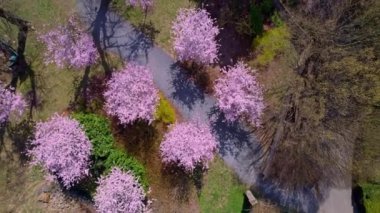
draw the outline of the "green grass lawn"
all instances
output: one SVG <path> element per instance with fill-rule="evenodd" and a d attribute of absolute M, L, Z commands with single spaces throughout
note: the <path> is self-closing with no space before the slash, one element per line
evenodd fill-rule
<path fill-rule="evenodd" d="M 43 53 L 44 49 L 40 42 L 37 41 L 37 37 L 42 33 L 65 22 L 75 6 L 75 0 L 70 0 L 62 2 L 55 0 L 50 1 L 42 0 L 14 0 L 4 3 L 2 7 L 16 14 L 31 23 L 32 27 L 28 34 L 25 55 L 35 75 L 35 81 L 37 88 L 37 94 L 40 108 L 34 111 L 34 117 L 37 119 L 45 119 L 55 112 L 61 112 L 67 107 L 74 93 L 73 83 L 75 78 L 79 78 L 83 73 L 79 71 L 73 71 L 66 69 L 59 69 L 53 65 L 46 65 L 42 62 L 44 57 Z M 27 79 L 19 85 L 19 91 L 26 93 L 31 90 L 31 79 Z M 12 36 L 11 40 L 16 40 L 17 36 Z M 16 29 L 13 29 L 17 32 L 11 32 L 13 34 L 18 33 Z"/>
<path fill-rule="evenodd" d="M 172 23 L 176 16 L 177 12 L 180 8 L 188 8 L 195 7 L 195 3 L 193 1 L 185 0 L 155 0 L 153 9 L 150 11 L 148 13 L 145 23 L 150 24 L 156 32 L 155 38 L 155 42 L 160 46 L 166 50 L 167 52 L 172 53 L 171 43 L 170 38 L 170 34 Z M 145 16 L 142 10 L 137 9 L 133 9 L 127 8 L 125 4 L 125 0 L 113 0 L 113 7 L 129 21 L 134 25 L 138 26 L 144 23 Z"/>
<path fill-rule="evenodd" d="M 40 105 L 33 113 L 33 118 L 38 121 L 50 117 L 53 113 L 62 111 L 67 108 L 72 97 L 74 90 L 73 83 L 74 79 L 83 75 L 83 72 L 64 69 L 61 70 L 52 65 L 47 66 L 43 64 L 43 47 L 37 40 L 37 36 L 41 33 L 66 21 L 75 4 L 75 0 L 62 1 L 58 0 L 14 0 L 1 2 L 0 6 L 6 10 L 10 11 L 31 23 L 32 27 L 28 34 L 25 55 L 27 60 L 30 64 L 35 76 L 38 100 Z M 38 191 L 45 182 L 41 170 L 20 164 L 18 154 L 14 152 L 12 146 L 13 142 L 6 136 L 5 141 L 7 148 L 1 149 L 0 155 L 2 156 L 0 163 L 0 189 L 2 193 L 0 196 L 0 205 L 4 212 L 43 212 L 47 210 L 41 209 L 41 203 L 37 202 Z M 26 78 L 18 87 L 18 91 L 26 94 L 31 88 L 31 83 L 30 78 Z M 17 30 L 11 26 L 8 38 L 2 30 L 0 37 L 6 39 L 11 42 L 17 40 Z M 5 158 L 5 152 L 10 155 Z M 16 124 L 13 120 L 12 124 Z"/>
<path fill-rule="evenodd" d="M 245 185 L 240 184 L 238 180 L 235 176 L 233 172 L 224 164 L 223 160 L 218 157 L 212 162 L 209 170 L 204 178 L 204 185 L 201 192 L 199 200 L 200 204 L 201 212 L 207 213 L 211 212 L 226 213 L 232 213 L 241 212 L 243 205 L 244 197 L 244 193 L 246 189 Z"/>
<path fill-rule="evenodd" d="M 62 112 L 67 108 L 75 92 L 75 82 L 81 79 L 85 72 L 66 69 L 58 69 L 55 65 L 43 65 L 43 46 L 36 40 L 39 34 L 65 22 L 75 7 L 75 0 L 62 1 L 58 0 L 12 0 L 0 5 L 4 8 L 13 12 L 32 23 L 34 29 L 28 34 L 27 46 L 25 56 L 36 76 L 37 93 L 40 106 L 34 110 L 34 119 L 38 121 L 46 119 L 56 112 Z M 210 166 L 210 169 L 204 177 L 204 184 L 200 194 L 199 201 L 202 212 L 240 212 L 243 204 L 243 195 L 245 188 L 235 177 L 232 171 L 226 167 L 221 159 L 217 158 Z M 31 169 L 24 167 L 16 170 L 9 165 L 1 164 L 0 187 L 4 193 L 0 197 L 0 204 L 11 205 L 7 210 L 18 212 L 40 212 L 36 198 L 38 187 L 44 182 L 42 174 L 39 170 Z M 186 7 L 193 7 L 194 3 L 187 0 L 156 0 L 154 9 L 148 14 L 146 23 L 151 23 L 155 30 L 160 31 L 156 34 L 155 42 L 170 52 L 171 47 L 170 40 L 170 32 L 171 24 L 174 19 L 179 8 Z M 144 16 L 141 11 L 123 9 L 123 14 L 136 26 L 144 22 Z M 173 207 L 183 204 L 183 209 L 188 209 L 190 205 L 195 212 L 198 207 L 198 201 L 195 194 L 187 204 L 181 203 L 172 203 Z M 31 89 L 31 79 L 26 79 L 19 87 L 19 91 L 26 93 Z M 103 70 L 99 64 L 92 68 L 92 73 L 98 73 Z M 124 6 L 124 0 L 115 0 L 116 6 Z M 120 65 L 118 58 L 113 63 L 112 67 Z M 17 183 L 23 180 L 23 184 Z M 9 183 L 8 179 L 14 180 Z"/>
<path fill-rule="evenodd" d="M 373 184 L 367 183 L 361 185 L 363 190 L 364 205 L 368 213 L 376 213 L 380 212 L 380 185 L 378 184 Z"/>

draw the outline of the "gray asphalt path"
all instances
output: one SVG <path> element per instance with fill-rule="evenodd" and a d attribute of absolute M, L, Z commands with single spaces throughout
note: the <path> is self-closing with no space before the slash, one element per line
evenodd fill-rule
<path fill-rule="evenodd" d="M 124 20 L 117 14 L 108 10 L 109 8 L 108 0 L 77 0 L 78 4 L 78 11 L 85 21 L 97 44 L 102 50 L 112 52 L 117 54 L 126 61 L 132 61 L 139 64 L 146 65 L 152 72 L 156 86 L 168 97 L 185 119 L 190 119 L 195 116 L 202 118 L 207 122 L 209 121 L 219 140 L 219 154 L 224 160 L 236 173 L 242 181 L 249 185 L 257 184 L 258 182 L 254 167 L 255 163 L 255 156 L 258 156 L 255 137 L 247 127 L 240 123 L 229 123 L 224 122 L 223 115 L 216 110 L 215 105 L 215 99 L 211 96 L 207 95 L 189 80 L 185 73 L 175 60 L 160 48 L 154 45 L 151 39 L 147 37 Z M 289 201 L 303 207 L 306 212 L 314 212 L 318 210 L 318 205 L 312 203 L 316 199 L 305 196 L 306 199 L 296 199 Z M 263 183 L 262 186 L 268 188 L 267 193 L 273 195 L 274 199 L 281 199 L 281 191 L 270 185 Z M 348 191 L 331 194 L 335 197 L 344 198 L 346 204 Z M 330 206 L 322 212 L 332 212 Z M 341 201 L 339 205 L 344 205 Z"/>

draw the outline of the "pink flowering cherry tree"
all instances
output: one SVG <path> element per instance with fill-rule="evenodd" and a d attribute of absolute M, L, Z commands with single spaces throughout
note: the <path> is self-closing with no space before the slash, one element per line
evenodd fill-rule
<path fill-rule="evenodd" d="M 44 56 L 44 60 L 46 64 L 53 63 L 62 68 L 66 66 L 72 67 L 76 69 L 81 69 L 87 66 L 95 63 L 98 57 L 97 51 L 91 36 L 86 33 L 79 25 L 77 20 L 72 17 L 69 21 L 67 25 L 58 27 L 40 36 L 40 40 L 45 44 L 46 48 Z"/>
<path fill-rule="evenodd" d="M 117 212 L 130 213 L 134 213 L 145 212 L 147 208 L 144 202 L 146 196 L 144 190 L 139 184 L 136 178 L 132 174 L 131 172 L 124 172 L 115 166 L 107 176 L 104 176 L 99 179 L 98 184 L 94 198 L 96 210 L 101 213 Z"/>
<path fill-rule="evenodd" d="M 245 64 L 239 61 L 235 66 L 222 70 L 224 75 L 216 81 L 215 88 L 215 92 L 217 99 L 217 104 L 220 110 L 224 112 L 225 118 L 229 121 L 234 121 L 241 117 L 245 117 L 250 122 L 256 126 L 260 126 L 261 122 L 261 116 L 265 107 L 263 97 L 262 89 L 253 73 L 253 71 Z"/>
<path fill-rule="evenodd" d="M 151 8 L 152 8 L 153 4 L 153 0 L 126 0 L 126 4 L 133 7 L 139 7 L 145 11 L 145 12 Z"/>
<path fill-rule="evenodd" d="M 4 88 L 0 83 L 0 124 L 1 124 L 5 123 L 12 114 L 19 116 L 21 116 L 24 111 L 26 104 L 25 100 L 23 99 L 21 95 L 17 94 L 13 91 L 12 90 L 14 89 L 8 89 Z"/>
<path fill-rule="evenodd" d="M 130 124 L 137 120 L 144 120 L 150 123 L 154 120 L 155 111 L 159 101 L 159 96 L 158 91 L 154 84 L 151 72 L 144 66 L 133 64 L 128 64 L 125 68 L 118 72 L 115 72 L 107 84 L 107 88 L 104 94 L 105 100 L 105 110 L 109 115 L 117 117 L 121 124 Z"/>
<path fill-rule="evenodd" d="M 190 122 L 180 123 L 174 124 L 169 132 L 165 134 L 164 138 L 160 146 L 161 157 L 163 162 L 168 165 L 176 165 L 182 168 L 187 172 L 192 172 L 197 166 L 201 166 L 204 168 L 208 168 L 208 163 L 212 160 L 217 149 L 217 144 L 216 140 L 211 131 L 209 125 L 204 123 L 199 120 L 195 120 Z"/>
<path fill-rule="evenodd" d="M 210 18 L 210 14 L 206 10 L 202 9 L 181 9 L 178 14 L 173 24 L 172 29 L 172 34 L 173 44 L 174 50 L 178 58 L 182 62 L 186 62 L 190 61 L 194 62 L 198 64 L 205 65 L 213 63 L 217 60 L 218 49 L 219 47 L 216 40 L 216 37 L 219 33 L 219 29 L 216 25 L 214 20 Z"/>
<path fill-rule="evenodd" d="M 59 181 L 65 188 L 69 188 L 78 182 L 83 178 L 89 174 L 90 155 L 92 148 L 91 142 L 90 142 L 78 121 L 77 121 L 65 116 L 61 116 L 56 114 L 49 121 L 37 123 L 36 127 L 35 138 L 31 142 L 32 147 L 29 151 L 29 154 L 32 158 L 32 163 L 36 165 L 41 165 L 46 172 L 48 173 L 49 177 Z"/>

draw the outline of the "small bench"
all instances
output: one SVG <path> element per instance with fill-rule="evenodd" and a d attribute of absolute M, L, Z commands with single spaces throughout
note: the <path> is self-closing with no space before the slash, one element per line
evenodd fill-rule
<path fill-rule="evenodd" d="M 252 207 L 258 203 L 257 199 L 256 199 L 250 190 L 247 190 L 245 193 L 245 194 L 248 199 L 248 200 L 250 203 Z"/>

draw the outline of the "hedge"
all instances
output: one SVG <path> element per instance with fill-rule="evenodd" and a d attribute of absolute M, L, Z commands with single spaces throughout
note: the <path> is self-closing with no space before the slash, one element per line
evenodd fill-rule
<path fill-rule="evenodd" d="M 75 119 L 80 122 L 86 134 L 90 140 L 93 146 L 92 157 L 92 166 L 91 171 L 94 176 L 98 176 L 106 174 L 111 170 L 111 168 L 116 166 L 120 168 L 125 171 L 131 171 L 139 181 L 142 186 L 147 190 L 148 184 L 145 170 L 143 165 L 139 163 L 136 159 L 129 155 L 125 152 L 115 147 L 115 140 L 112 134 L 111 126 L 107 118 L 105 118 L 96 114 L 75 113 L 71 115 Z"/>

